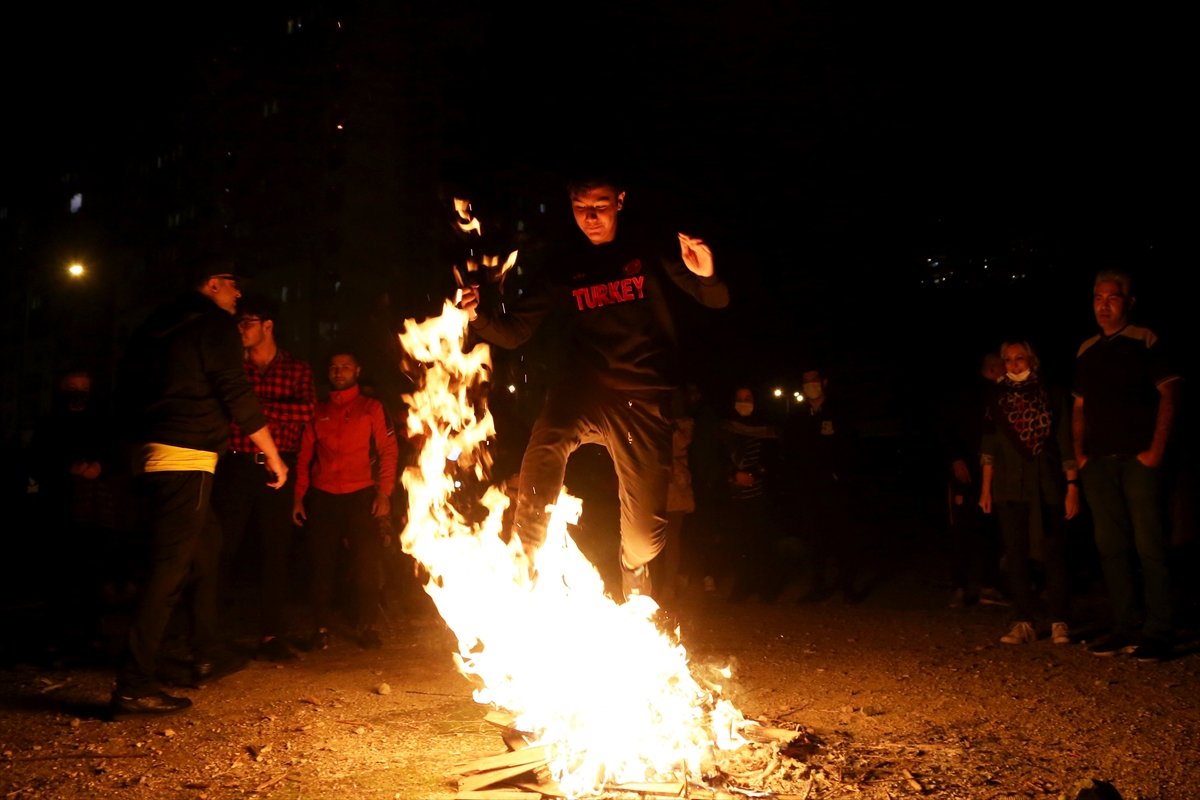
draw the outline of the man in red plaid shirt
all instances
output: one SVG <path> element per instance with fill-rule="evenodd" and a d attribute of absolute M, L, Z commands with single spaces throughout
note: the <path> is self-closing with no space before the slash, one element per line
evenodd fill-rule
<path fill-rule="evenodd" d="M 261 637 L 255 657 L 276 662 L 292 660 L 297 656 L 284 638 L 286 627 L 285 612 L 294 529 L 291 519 L 291 500 L 295 479 L 295 466 L 304 427 L 312 418 L 317 401 L 312 367 L 277 345 L 275 334 L 276 309 L 268 297 L 245 297 L 239 305 L 238 324 L 245 353 L 244 366 L 260 402 L 282 459 L 289 467 L 289 483 L 279 492 L 266 486 L 262 454 L 245 432 L 233 424 L 227 453 L 220 460 L 216 474 L 213 501 L 222 525 L 224 574 L 231 589 L 248 555 L 243 543 L 250 526 L 255 528 L 259 553 L 259 630 Z"/>

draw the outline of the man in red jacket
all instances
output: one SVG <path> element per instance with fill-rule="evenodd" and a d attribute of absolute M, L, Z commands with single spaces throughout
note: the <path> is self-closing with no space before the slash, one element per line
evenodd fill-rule
<path fill-rule="evenodd" d="M 380 583 L 377 571 L 383 556 L 380 529 L 376 519 L 390 514 L 390 497 L 395 485 L 398 450 L 392 426 L 380 401 L 362 394 L 358 384 L 361 368 L 355 355 L 346 348 L 336 350 L 329 360 L 328 377 L 332 390 L 328 399 L 317 404 L 314 420 L 305 427 L 297 460 L 293 520 L 299 526 L 308 522 L 308 544 L 311 563 L 314 627 L 309 647 L 324 650 L 328 645 L 335 569 L 340 542 L 347 541 L 354 604 L 353 611 L 358 640 L 364 648 L 373 649 L 382 646 L 378 625 Z"/>

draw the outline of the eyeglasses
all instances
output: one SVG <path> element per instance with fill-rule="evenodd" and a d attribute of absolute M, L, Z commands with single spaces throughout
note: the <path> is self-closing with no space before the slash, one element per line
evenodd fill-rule
<path fill-rule="evenodd" d="M 237 323 L 238 327 L 250 327 L 263 321 L 258 317 L 244 317 L 239 319 Z"/>
<path fill-rule="evenodd" d="M 217 274 L 212 276 L 214 278 L 225 280 L 230 282 L 234 288 L 238 288 L 239 280 L 236 275 L 228 274 Z"/>

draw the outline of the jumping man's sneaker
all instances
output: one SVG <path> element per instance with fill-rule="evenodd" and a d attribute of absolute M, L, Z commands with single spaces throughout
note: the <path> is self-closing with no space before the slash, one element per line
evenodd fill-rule
<path fill-rule="evenodd" d="M 644 564 L 635 569 L 631 569 L 627 567 L 622 556 L 619 560 L 621 572 L 623 597 L 626 601 L 633 595 L 651 596 L 652 592 L 651 578 L 648 564 Z"/>

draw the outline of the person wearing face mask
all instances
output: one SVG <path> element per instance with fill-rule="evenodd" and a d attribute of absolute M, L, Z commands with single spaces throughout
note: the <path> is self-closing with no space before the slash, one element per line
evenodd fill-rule
<path fill-rule="evenodd" d="M 1034 642 L 1041 636 L 1045 616 L 1049 619 L 1049 636 L 1054 644 L 1070 644 L 1066 521 L 1074 518 L 1081 508 L 1075 456 L 1071 447 L 1070 411 L 1065 393 L 1046 386 L 1038 375 L 1039 360 L 1028 342 L 1016 341 L 1003 343 L 999 351 L 1007 372 L 997 383 L 986 408 L 981 448 L 982 478 L 979 506 L 986 515 L 996 512 L 1005 549 L 1005 563 L 1013 609 L 1010 631 L 1000 638 L 1001 643 L 1016 645 Z M 1040 563 L 1046 598 L 1045 614 L 1037 601 L 1035 563 Z"/>
<path fill-rule="evenodd" d="M 801 601 L 820 601 L 840 590 L 843 601 L 853 603 L 859 601 L 857 529 L 851 513 L 851 487 L 856 470 L 857 428 L 844 405 L 827 397 L 828 380 L 820 369 L 810 369 L 801 374 L 803 400 L 789 415 L 784 433 L 783 456 L 787 476 L 786 489 L 798 507 L 798 539 L 805 544 L 804 562 L 808 572 L 808 589 L 801 596 Z M 832 562 L 836 576 L 831 581 L 828 568 Z"/>
<path fill-rule="evenodd" d="M 753 390 L 748 386 L 739 386 L 734 392 L 731 415 L 726 418 L 717 431 L 726 477 L 719 521 L 718 545 L 712 552 L 719 563 L 711 563 L 705 574 L 716 577 L 720 575 L 719 564 L 732 571 L 732 584 L 727 598 L 732 602 L 738 602 L 757 594 L 763 600 L 769 602 L 775 599 L 783 588 L 775 546 L 778 528 L 772 513 L 770 482 L 775 480 L 778 434 L 774 426 L 769 424 L 756 407 Z"/>

